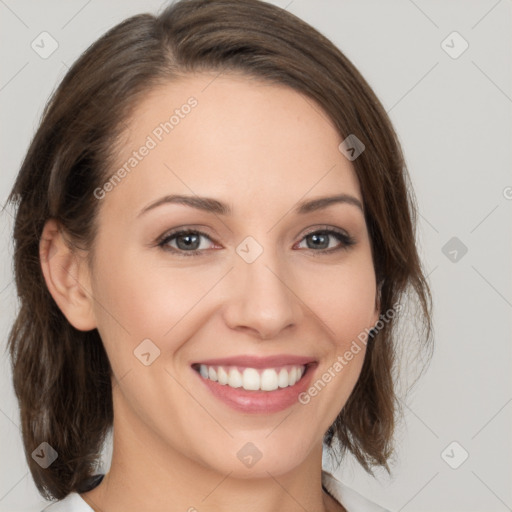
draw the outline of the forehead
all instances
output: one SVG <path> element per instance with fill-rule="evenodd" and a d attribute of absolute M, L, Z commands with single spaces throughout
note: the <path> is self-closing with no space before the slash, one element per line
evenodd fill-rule
<path fill-rule="evenodd" d="M 349 193 L 361 199 L 358 181 L 351 164 L 337 149 L 342 139 L 327 114 L 313 100 L 286 86 L 273 84 L 241 75 L 203 73 L 187 76 L 149 91 L 135 108 L 128 121 L 122 147 L 111 174 L 124 167 L 123 179 L 107 197 L 109 203 L 121 207 L 141 205 L 165 193 L 190 193 L 227 199 L 233 204 L 257 198 L 267 202 L 295 202 L 307 195 L 316 196 L 333 192 Z"/>

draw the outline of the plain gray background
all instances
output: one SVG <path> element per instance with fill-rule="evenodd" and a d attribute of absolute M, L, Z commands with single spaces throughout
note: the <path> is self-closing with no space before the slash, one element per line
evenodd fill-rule
<path fill-rule="evenodd" d="M 372 86 L 389 113 L 402 143 L 420 208 L 419 245 L 434 297 L 435 354 L 429 369 L 407 401 L 405 422 L 398 432 L 398 459 L 391 478 L 382 472 L 375 481 L 348 458 L 335 476 L 392 511 L 512 511 L 512 449 L 511 320 L 512 316 L 511 243 L 512 212 L 511 133 L 512 90 L 511 85 L 511 0 L 436 1 L 416 0 L 318 0 L 272 0 L 322 31 L 351 59 Z M 1 148 L 0 199 L 3 205 L 50 93 L 79 54 L 109 28 L 132 14 L 158 11 L 163 3 L 155 0 L 104 2 L 98 0 L 30 1 L 0 0 L 0 70 Z M 0 511 L 40 510 L 46 502 L 37 494 L 22 452 L 17 404 L 13 392 L 8 358 L 2 351 L 0 385 Z M 16 292 L 12 275 L 11 212 L 3 211 L 0 218 L 2 253 L 0 292 L 2 350 L 16 310 Z M 45 30 L 58 42 L 57 50 L 44 59 L 30 47 Z M 106 447 L 105 464 L 110 459 Z"/>

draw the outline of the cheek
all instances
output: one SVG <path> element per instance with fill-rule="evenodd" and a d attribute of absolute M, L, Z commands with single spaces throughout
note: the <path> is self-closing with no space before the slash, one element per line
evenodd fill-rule
<path fill-rule="evenodd" d="M 127 348 L 129 356 L 144 339 L 149 339 L 162 351 L 174 351 L 173 340 L 187 339 L 185 329 L 190 329 L 189 323 L 194 320 L 201 308 L 198 306 L 222 273 L 198 267 L 192 270 L 183 266 L 182 268 L 154 267 L 138 258 L 126 254 L 109 260 L 104 259 L 97 267 L 101 269 L 95 276 L 93 291 L 95 299 L 94 307 L 100 333 L 107 344 L 115 344 L 117 359 L 119 345 Z"/>
<path fill-rule="evenodd" d="M 323 283 L 321 294 L 318 288 L 310 296 L 311 303 L 316 305 L 312 308 L 322 321 L 328 342 L 324 346 L 324 357 L 316 375 L 310 386 L 299 398 L 299 402 L 311 410 L 311 417 L 322 418 L 321 430 L 325 431 L 333 422 L 346 403 L 360 375 L 365 357 L 368 330 L 374 325 L 375 311 L 375 280 L 372 262 L 360 260 L 354 264 L 347 265 L 339 272 L 330 272 L 322 279 L 316 279 L 317 284 Z"/>
<path fill-rule="evenodd" d="M 154 266 L 134 255 L 126 254 L 121 257 L 106 259 L 100 263 L 101 272 L 96 274 L 94 290 L 96 313 L 102 328 L 114 331 L 124 337 L 128 335 L 134 342 L 139 338 L 153 338 L 168 346 L 171 339 L 176 337 L 184 325 L 194 321 L 198 315 L 202 317 L 207 303 L 214 307 L 216 291 L 211 289 L 227 269 L 211 265 L 177 266 L 171 268 L 161 265 Z M 298 300 L 322 320 L 330 334 L 342 341 L 358 335 L 363 328 L 372 326 L 375 304 L 375 277 L 371 257 L 364 251 L 360 251 L 360 255 L 353 256 L 340 266 L 312 264 L 300 265 L 293 270 L 290 283 L 297 292 Z"/>
<path fill-rule="evenodd" d="M 305 301 L 322 320 L 330 337 L 336 341 L 339 350 L 341 350 L 367 328 L 374 326 L 376 313 L 375 309 L 376 287 L 374 270 L 372 260 L 362 253 L 360 258 L 354 257 L 347 261 L 346 265 L 341 265 L 335 269 L 326 267 L 312 274 L 304 281 L 303 288 L 306 297 Z"/>

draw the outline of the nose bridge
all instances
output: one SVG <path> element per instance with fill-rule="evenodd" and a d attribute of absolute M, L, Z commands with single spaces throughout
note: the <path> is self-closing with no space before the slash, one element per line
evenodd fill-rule
<path fill-rule="evenodd" d="M 290 276 L 289 268 L 281 255 L 269 247 L 265 248 L 254 239 L 248 237 L 236 248 L 235 267 L 231 275 L 229 298 L 225 313 L 228 325 L 232 328 L 245 328 L 256 331 L 262 337 L 271 337 L 276 335 L 283 329 L 298 322 L 301 314 L 301 309 L 297 298 L 292 291 L 293 287 Z"/>

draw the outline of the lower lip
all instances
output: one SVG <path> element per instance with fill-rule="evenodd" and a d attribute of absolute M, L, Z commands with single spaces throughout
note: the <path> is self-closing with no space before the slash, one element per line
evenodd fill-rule
<path fill-rule="evenodd" d="M 315 363 L 307 366 L 305 372 L 300 380 L 292 386 L 271 391 L 252 391 L 220 384 L 218 382 L 203 378 L 196 370 L 193 370 L 197 376 L 212 393 L 216 397 L 227 405 L 236 410 L 241 412 L 265 414 L 278 412 L 290 407 L 298 402 L 298 396 L 308 388 L 317 363 Z"/>

